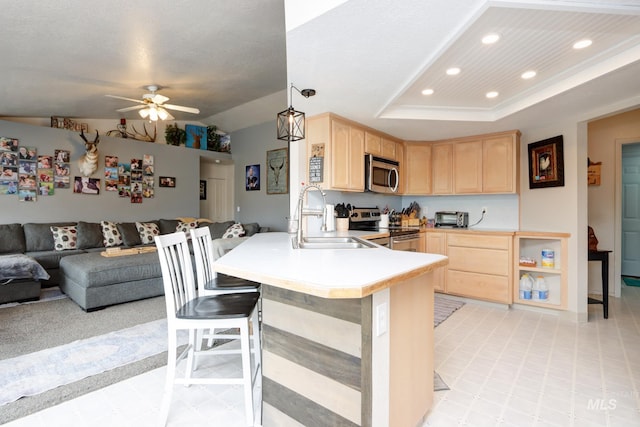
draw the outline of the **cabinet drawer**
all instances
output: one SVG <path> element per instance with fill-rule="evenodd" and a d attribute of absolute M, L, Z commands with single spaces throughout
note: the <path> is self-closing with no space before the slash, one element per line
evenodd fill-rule
<path fill-rule="evenodd" d="M 471 272 L 508 276 L 511 263 L 510 252 L 505 250 L 487 249 L 469 248 L 465 247 L 449 246 L 448 251 L 449 262 L 448 267 L 451 270 L 459 270 Z"/>
<path fill-rule="evenodd" d="M 508 277 L 498 276 L 457 271 L 452 270 L 450 264 L 447 276 L 447 293 L 474 298 L 502 303 L 510 304 L 511 301 L 509 281 Z"/>
<path fill-rule="evenodd" d="M 481 235 L 477 235 L 453 233 L 447 233 L 447 242 L 449 246 L 459 246 L 480 248 L 509 250 L 510 248 L 512 240 L 512 236 L 497 236 L 485 234 Z"/>

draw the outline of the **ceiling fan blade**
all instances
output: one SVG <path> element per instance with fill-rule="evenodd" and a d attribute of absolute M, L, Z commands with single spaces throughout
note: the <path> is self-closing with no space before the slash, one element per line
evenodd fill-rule
<path fill-rule="evenodd" d="M 167 97 L 160 94 L 155 94 L 151 99 L 152 102 L 156 104 L 162 104 L 170 99 L 170 98 Z"/>
<path fill-rule="evenodd" d="M 118 112 L 124 112 L 141 109 L 146 107 L 146 105 L 137 105 L 135 106 L 127 107 L 125 108 L 115 110 Z"/>
<path fill-rule="evenodd" d="M 169 109 L 196 114 L 200 114 L 200 110 L 198 108 L 182 106 L 169 104 L 163 104 L 162 107 Z"/>
<path fill-rule="evenodd" d="M 125 100 L 138 103 L 144 103 L 146 102 L 136 99 L 134 99 L 120 96 L 110 95 L 104 95 L 107 97 Z"/>

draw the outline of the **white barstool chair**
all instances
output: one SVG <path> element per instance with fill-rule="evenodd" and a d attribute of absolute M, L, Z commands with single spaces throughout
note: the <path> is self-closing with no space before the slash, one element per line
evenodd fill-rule
<path fill-rule="evenodd" d="M 168 336 L 168 358 L 166 382 L 160 415 L 160 424 L 164 426 L 168 418 L 174 384 L 242 384 L 244 389 L 246 423 L 250 426 L 254 425 L 254 412 L 253 387 L 261 370 L 261 346 L 257 310 L 258 292 L 231 293 L 206 296 L 197 296 L 190 252 L 185 232 L 178 232 L 155 237 L 162 272 L 167 312 Z M 195 378 L 191 375 L 196 366 L 194 362 L 199 356 L 241 353 L 242 363 L 242 378 Z M 219 328 L 239 328 L 240 350 L 212 349 L 201 351 L 196 348 L 196 335 L 198 330 Z M 176 356 L 178 330 L 189 330 L 189 343 L 180 356 Z M 176 365 L 186 357 L 187 363 L 184 378 L 176 378 Z M 255 354 L 253 370 L 251 364 L 251 353 Z M 224 338 L 236 338 L 231 335 Z"/>

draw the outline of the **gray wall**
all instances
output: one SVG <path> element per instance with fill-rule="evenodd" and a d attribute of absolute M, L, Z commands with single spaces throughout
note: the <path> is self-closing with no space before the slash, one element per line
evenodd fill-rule
<path fill-rule="evenodd" d="M 232 155 L 235 166 L 235 186 L 234 190 L 235 208 L 235 221 L 243 223 L 257 222 L 262 226 L 268 226 L 274 231 L 286 231 L 286 218 L 289 214 L 289 194 L 267 194 L 266 182 L 267 172 L 266 157 L 267 151 L 287 147 L 286 141 L 281 141 L 276 138 L 276 120 L 247 128 L 231 133 L 231 143 Z M 260 164 L 260 190 L 246 191 L 245 186 L 245 178 L 246 166 Z"/>
<path fill-rule="evenodd" d="M 190 216 L 199 217 L 199 180 L 200 156 L 208 156 L 213 154 L 183 147 L 101 136 L 99 168 L 91 177 L 102 179 L 100 195 L 73 194 L 72 188 L 55 190 L 54 196 L 39 196 L 35 202 L 19 202 L 17 195 L 0 195 L 0 223 L 21 222 L 41 222 L 73 220 L 98 221 L 104 219 L 119 221 L 127 221 Z M 153 155 L 155 164 L 155 197 L 151 199 L 144 199 L 142 204 L 132 204 L 129 199 L 118 197 L 117 192 L 104 192 L 104 155 L 115 155 L 128 162 L 132 158 L 141 158 L 145 154 Z M 53 155 L 55 149 L 71 150 L 71 182 L 74 176 L 80 176 L 75 161 L 84 153 L 84 145 L 78 133 L 64 130 L 6 121 L 0 121 L 0 136 L 20 139 L 20 145 L 36 146 L 39 154 Z M 176 188 L 159 188 L 158 183 L 158 176 L 176 176 Z"/>

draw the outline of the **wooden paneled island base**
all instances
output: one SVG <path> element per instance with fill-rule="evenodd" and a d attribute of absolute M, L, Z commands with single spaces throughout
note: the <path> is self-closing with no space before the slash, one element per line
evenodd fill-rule
<path fill-rule="evenodd" d="M 374 426 L 413 427 L 419 424 L 431 407 L 433 396 L 433 292 L 431 272 L 447 263 L 447 258 L 440 255 L 392 251 L 385 248 L 351 249 L 293 249 L 287 233 L 261 233 L 247 240 L 216 262 L 216 271 L 263 283 L 262 291 L 263 335 L 263 426 Z"/>

